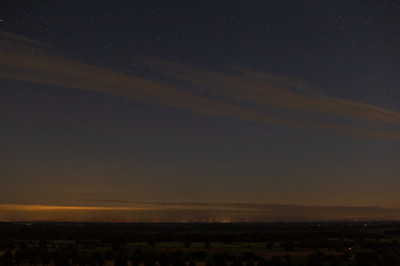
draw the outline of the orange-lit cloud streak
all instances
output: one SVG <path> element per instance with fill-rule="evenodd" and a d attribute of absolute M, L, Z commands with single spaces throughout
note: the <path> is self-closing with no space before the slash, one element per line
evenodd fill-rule
<path fill-rule="evenodd" d="M 358 102 L 340 99 L 325 95 L 303 82 L 292 78 L 277 76 L 242 67 L 237 67 L 225 72 L 214 72 L 195 68 L 185 65 L 158 60 L 144 59 L 142 63 L 153 66 L 154 70 L 171 79 L 155 81 L 148 79 L 136 77 L 123 73 L 63 58 L 52 52 L 44 45 L 20 36 L 0 31 L 0 78 L 4 78 L 63 87 L 74 88 L 122 96 L 153 103 L 180 108 L 211 116 L 229 116 L 251 121 L 293 127 L 323 128 L 354 137 L 386 139 L 400 141 L 400 134 L 398 128 L 400 124 L 400 114 L 383 108 Z M 330 122 L 318 121 L 307 117 L 312 114 L 338 117 L 344 119 L 351 119 L 351 123 Z M 203 90 L 210 95 L 191 94 L 183 90 L 185 86 Z M 270 114 L 265 108 L 273 108 L 289 113 L 283 117 Z M 217 100 L 209 95 L 219 96 L 227 101 Z M 238 101 L 240 105 L 232 104 L 231 101 Z M 289 112 L 296 112 L 296 116 L 292 116 Z"/>
<path fill-rule="evenodd" d="M 120 207 L 122 206 L 114 207 L 110 207 L 88 206 L 64 206 L 42 205 L 38 205 L 18 204 L 0 204 L 0 210 L 3 211 L 130 211 L 145 210 L 149 210 L 153 208 L 147 207 Z"/>
<path fill-rule="evenodd" d="M 14 204 L 0 204 L 0 220 L 4 220 L 17 221 L 21 220 L 52 221 L 97 221 L 101 220 L 124 219 L 133 215 L 139 216 L 144 212 L 148 212 L 152 210 L 152 207 L 122 206 L 105 207 L 103 206 L 66 206 L 44 205 Z"/>
<path fill-rule="evenodd" d="M 169 220 L 183 220 L 190 221 L 202 219 L 208 220 L 211 217 L 219 221 L 223 221 L 229 217 L 239 220 L 249 219 L 251 221 L 310 221 L 355 220 L 369 220 L 384 219 L 390 220 L 397 219 L 400 215 L 400 209 L 390 209 L 375 207 L 363 207 L 317 206 L 288 205 L 266 204 L 236 203 L 149 203 L 142 202 L 140 207 L 134 207 L 128 206 L 124 207 L 62 206 L 38 205 L 10 204 L 0 204 L 0 220 L 29 220 L 52 221 L 62 220 L 65 221 L 76 221 L 133 220 L 148 221 L 168 219 Z"/>

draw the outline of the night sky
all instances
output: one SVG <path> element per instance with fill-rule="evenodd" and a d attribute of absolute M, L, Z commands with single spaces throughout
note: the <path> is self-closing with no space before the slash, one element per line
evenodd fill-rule
<path fill-rule="evenodd" d="M 0 220 L 185 220 L 202 219 L 266 221 L 284 220 L 394 219 L 400 217 L 400 5 L 395 1 L 199 1 L 2 1 L 0 5 Z"/>

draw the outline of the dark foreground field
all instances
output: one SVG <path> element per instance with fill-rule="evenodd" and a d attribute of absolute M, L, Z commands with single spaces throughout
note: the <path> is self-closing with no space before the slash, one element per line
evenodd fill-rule
<path fill-rule="evenodd" d="M 133 223 L 0 223 L 0 265 L 104 265 L 185 266 L 208 266 L 305 265 L 384 265 L 393 266 L 400 265 L 400 222 L 344 222 L 342 223 L 244 223 L 240 224 L 228 223 L 210 223 L 173 223 L 157 224 Z"/>

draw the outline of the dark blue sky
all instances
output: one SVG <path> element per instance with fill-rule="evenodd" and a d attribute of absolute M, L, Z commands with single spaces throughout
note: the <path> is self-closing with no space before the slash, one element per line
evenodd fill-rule
<path fill-rule="evenodd" d="M 2 1 L 0 11 L 0 115 L 1 175 L 0 204 L 35 204 L 73 206 L 132 205 L 145 202 L 262 203 L 329 206 L 379 206 L 385 208 L 399 208 L 400 168 L 400 6 L 394 1 L 348 1 L 344 4 L 322 1 L 305 4 L 301 1 L 131 1 L 71 1 L 62 3 L 54 1 Z"/>

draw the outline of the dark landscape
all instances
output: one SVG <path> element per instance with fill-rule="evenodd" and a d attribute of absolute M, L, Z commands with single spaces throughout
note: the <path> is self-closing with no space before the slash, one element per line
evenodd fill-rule
<path fill-rule="evenodd" d="M 218 266 L 291 265 L 295 266 L 318 265 L 400 265 L 400 223 L 392 221 L 380 222 L 357 222 L 293 223 L 48 223 L 0 223 L 0 260 L 3 265 L 115 265 L 173 266 L 196 265 Z"/>

